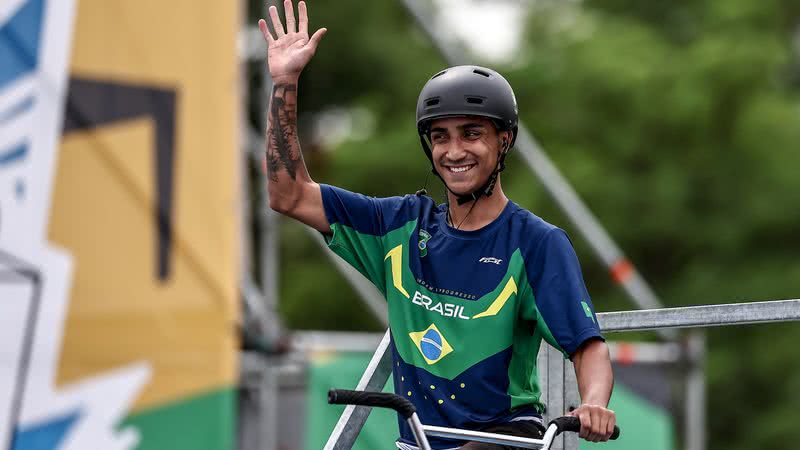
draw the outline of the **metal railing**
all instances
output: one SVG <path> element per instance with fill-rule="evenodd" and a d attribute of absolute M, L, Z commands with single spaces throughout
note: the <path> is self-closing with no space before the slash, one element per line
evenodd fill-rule
<path fill-rule="evenodd" d="M 640 330 L 655 330 L 667 328 L 683 328 L 729 326 L 737 326 L 748 324 L 796 321 L 800 320 L 800 299 L 787 300 L 655 309 L 604 313 L 596 314 L 601 330 L 606 333 Z M 568 369 L 572 364 L 563 358 L 559 352 L 543 346 L 544 351 L 540 352 L 538 362 L 542 385 L 546 388 L 542 394 L 550 414 L 560 415 L 565 413 L 570 405 L 579 403 L 574 372 Z M 360 432 L 370 412 L 369 408 L 348 406 L 340 417 L 324 449 L 329 450 L 349 450 Z M 390 335 L 387 331 L 374 354 L 356 389 L 378 391 L 382 390 L 391 372 L 391 353 L 389 349 Z M 567 435 L 559 437 L 553 447 L 568 450 L 577 449 L 577 437 Z"/>
<path fill-rule="evenodd" d="M 656 309 L 604 313 L 598 314 L 598 319 L 602 332 L 613 332 L 664 329 L 667 328 L 685 328 L 741 325 L 768 322 L 792 321 L 800 319 L 800 300 L 796 299 L 788 300 L 696 306 Z"/>

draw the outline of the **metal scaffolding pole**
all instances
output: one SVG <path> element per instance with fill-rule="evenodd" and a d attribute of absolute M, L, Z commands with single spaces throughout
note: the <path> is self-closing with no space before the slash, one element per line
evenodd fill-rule
<path fill-rule="evenodd" d="M 705 367 L 706 341 L 704 333 L 693 332 L 688 336 L 688 352 L 687 359 L 690 365 L 688 374 L 686 379 L 685 400 L 684 399 L 686 413 L 684 427 L 686 434 L 684 441 L 686 450 L 702 450 L 706 448 L 706 386 L 704 373 Z"/>
<path fill-rule="evenodd" d="M 242 125 L 242 136 L 246 166 L 242 169 L 246 176 L 250 168 L 254 168 L 256 189 L 255 202 L 251 202 L 249 197 L 244 198 L 247 205 L 245 217 L 255 221 L 255 239 L 247 240 L 252 244 L 258 242 L 258 249 L 244 261 L 248 264 L 242 268 L 241 292 L 247 316 L 243 318 L 243 326 L 252 326 L 256 332 L 268 342 L 274 342 L 281 337 L 285 329 L 277 313 L 278 295 L 278 227 L 276 213 L 269 208 L 266 179 L 260 168 L 264 139 L 254 143 L 249 125 Z M 251 409 L 242 414 L 241 434 L 238 449 L 243 450 L 257 449 L 274 450 L 277 446 L 277 417 L 276 401 L 279 389 L 274 366 L 275 359 L 253 354 L 243 351 L 241 361 L 242 389 L 251 393 L 254 400 L 248 403 Z M 271 80 L 265 63 L 260 71 L 264 82 L 260 96 L 263 107 L 257 117 L 261 125 L 266 124 L 266 115 L 263 111 L 267 108 L 271 87 Z M 243 33 L 240 37 L 240 58 L 244 68 L 243 73 L 247 72 L 246 63 L 251 59 L 246 46 L 247 38 Z M 258 273 L 253 276 L 253 266 L 257 261 Z M 244 184 L 245 195 L 249 193 L 250 185 Z M 242 112 L 243 118 L 247 116 L 245 107 Z M 244 232 L 250 234 L 245 226 Z M 248 10 L 245 3 L 243 10 Z M 247 104 L 244 96 L 243 104 Z"/>

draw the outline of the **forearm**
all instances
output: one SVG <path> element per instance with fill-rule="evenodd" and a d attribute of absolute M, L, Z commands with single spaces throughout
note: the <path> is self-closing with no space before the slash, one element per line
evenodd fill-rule
<path fill-rule="evenodd" d="M 573 359 L 581 400 L 583 404 L 597 405 L 607 407 L 613 388 L 613 375 L 608 348 L 604 341 L 596 340 L 588 343 L 577 352 Z"/>
<path fill-rule="evenodd" d="M 301 183 L 311 182 L 303 158 L 297 131 L 297 78 L 291 78 L 275 79 L 271 97 L 268 118 L 266 144 L 266 164 L 270 205 L 274 210 L 285 210 L 294 206 L 301 193 Z"/>

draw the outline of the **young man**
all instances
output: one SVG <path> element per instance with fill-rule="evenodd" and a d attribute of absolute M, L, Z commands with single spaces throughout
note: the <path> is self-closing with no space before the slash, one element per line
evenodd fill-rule
<path fill-rule="evenodd" d="M 431 77 L 418 99 L 417 122 L 423 149 L 448 190 L 447 203 L 437 206 L 430 197 L 418 195 L 377 199 L 313 182 L 305 168 L 297 135 L 297 94 L 299 73 L 309 63 L 326 29 L 320 29 L 309 38 L 306 3 L 299 2 L 299 21 L 296 25 L 292 0 L 284 0 L 286 29 L 273 6 L 269 11 L 275 37 L 263 19 L 258 23 L 268 45 L 268 62 L 274 85 L 269 113 L 266 162 L 271 207 L 326 234 L 330 248 L 371 280 L 388 299 L 395 391 L 414 402 L 422 423 L 540 438 L 543 430 L 536 361 L 542 339 L 562 351 L 574 362 L 582 403 L 572 414 L 581 418 L 581 437 L 592 442 L 608 440 L 615 424 L 615 414 L 607 408 L 613 382 L 608 350 L 599 330 L 574 251 L 565 233 L 508 200 L 504 195 L 499 174 L 517 133 L 517 108 L 512 89 L 503 77 L 489 69 L 469 65 L 449 68 Z M 430 439 L 434 449 L 498 450 L 504 447 L 473 442 Z M 414 440 L 404 421 L 400 421 L 399 449 L 413 448 Z"/>

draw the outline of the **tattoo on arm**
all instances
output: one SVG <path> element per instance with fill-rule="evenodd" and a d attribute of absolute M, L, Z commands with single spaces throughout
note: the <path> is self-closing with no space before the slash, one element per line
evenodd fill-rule
<path fill-rule="evenodd" d="M 305 170 L 297 132 L 297 86 L 293 84 L 277 84 L 273 87 L 269 118 L 266 159 L 268 176 L 272 182 L 279 182 L 279 173 L 285 170 L 292 180 L 296 179 L 298 169 Z"/>

